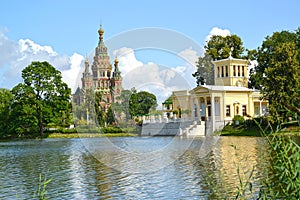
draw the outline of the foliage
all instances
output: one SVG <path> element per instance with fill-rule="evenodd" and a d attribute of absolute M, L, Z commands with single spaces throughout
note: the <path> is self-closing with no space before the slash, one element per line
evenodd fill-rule
<path fill-rule="evenodd" d="M 240 125 L 244 124 L 244 117 L 239 115 L 235 115 L 232 120 L 233 124 L 236 125 Z M 236 124 L 236 121 L 238 121 L 238 124 Z"/>
<path fill-rule="evenodd" d="M 128 122 L 131 118 L 131 116 L 129 110 L 129 101 L 133 91 L 131 90 L 122 90 L 121 94 L 118 98 L 117 96 L 117 102 L 112 104 L 112 108 L 115 113 L 120 116 L 123 114 L 125 115 L 125 118 L 123 118 L 123 121 Z"/>
<path fill-rule="evenodd" d="M 13 97 L 12 93 L 9 90 L 0 88 L 0 137 L 5 137 L 9 135 L 9 132 L 11 127 L 10 118 L 11 112 L 10 108 Z"/>
<path fill-rule="evenodd" d="M 112 108 L 110 107 L 107 112 L 107 119 L 106 120 L 107 124 L 114 125 L 116 122 L 114 114 Z"/>
<path fill-rule="evenodd" d="M 267 152 L 268 154 L 268 166 L 264 167 L 266 171 L 262 173 L 261 184 L 257 199 L 300 199 L 300 193 L 299 189 L 300 185 L 300 154 L 299 139 L 296 143 L 297 138 L 287 132 L 283 132 L 279 128 L 270 135 L 267 135 L 266 128 L 266 123 L 269 123 L 265 117 L 260 119 L 250 121 L 246 123 L 252 126 L 254 122 L 259 129 L 259 130 L 266 139 L 268 146 Z M 236 187 L 238 188 L 237 192 L 236 199 L 243 199 L 246 193 L 254 195 L 254 191 L 252 190 L 253 182 L 253 169 L 249 176 L 244 179 L 239 174 L 243 169 L 241 163 L 237 166 L 237 170 L 239 177 L 239 182 Z M 216 188 L 213 191 L 215 195 L 224 195 L 224 191 L 220 189 Z M 208 181 L 210 185 L 216 180 L 212 179 L 208 175 Z M 217 180 L 222 180 L 222 173 Z M 282 124 L 278 127 L 285 127 L 285 124 Z"/>
<path fill-rule="evenodd" d="M 299 43 L 300 39 L 300 29 L 299 27 L 296 33 L 288 31 L 274 32 L 271 36 L 267 36 L 260 47 L 258 47 L 257 51 L 253 50 L 253 52 L 257 52 L 252 54 L 253 55 L 253 59 L 257 59 L 258 64 L 251 72 L 250 70 L 251 75 L 250 77 L 251 85 L 256 88 L 258 89 L 262 89 L 265 80 L 264 77 L 265 70 L 270 67 L 274 64 L 274 59 L 278 59 L 279 55 L 275 52 L 277 47 L 278 47 L 285 43 L 294 43 L 297 47 L 297 51 L 299 51 L 300 49 Z M 297 57 L 298 63 L 300 59 L 300 57 L 299 52 Z"/>
<path fill-rule="evenodd" d="M 40 200 L 46 200 L 49 198 L 46 198 L 47 190 L 46 188 L 48 184 L 53 180 L 51 179 L 46 179 L 48 178 L 44 175 L 40 174 L 39 176 L 39 180 L 37 189 L 33 197 L 35 198 L 35 197 Z"/>
<path fill-rule="evenodd" d="M 117 127 L 103 127 L 102 129 L 103 133 L 124 133 L 124 132 L 121 128 Z"/>
<path fill-rule="evenodd" d="M 104 127 L 106 122 L 107 115 L 106 110 L 105 103 L 102 102 L 105 102 L 102 92 L 96 92 L 95 94 L 95 98 L 90 102 L 92 102 L 91 105 L 95 104 L 94 105 L 94 109 L 93 106 L 91 106 L 90 111 L 95 110 L 97 121 L 98 122 L 100 127 Z"/>
<path fill-rule="evenodd" d="M 210 55 L 213 60 L 219 60 L 224 59 L 229 57 L 231 51 L 231 53 L 232 57 L 237 58 L 241 58 L 242 52 L 243 54 L 244 49 L 242 41 L 240 37 L 236 35 L 229 35 L 224 37 L 219 35 L 215 35 L 210 38 L 210 39 L 205 46 L 206 52 L 209 56 Z"/>
<path fill-rule="evenodd" d="M 131 96 L 129 102 L 129 111 L 132 117 L 133 116 L 140 116 L 144 115 L 149 114 L 149 113 L 151 109 L 155 109 L 157 105 L 156 97 L 155 95 L 145 91 L 140 91 L 142 92 L 134 92 Z"/>
<path fill-rule="evenodd" d="M 206 84 L 209 85 L 213 85 L 214 83 L 214 66 L 212 62 L 212 58 L 209 54 L 205 53 L 203 57 L 200 56 L 196 64 L 197 64 L 197 71 L 191 75 L 196 78 L 196 80 L 197 86 Z"/>
<path fill-rule="evenodd" d="M 206 84 L 209 85 L 213 85 L 214 83 L 214 66 L 212 62 L 212 61 L 217 60 L 228 58 L 230 54 L 235 58 L 241 58 L 242 52 L 243 54 L 244 49 L 242 41 L 240 37 L 236 35 L 230 35 L 225 37 L 217 35 L 213 35 L 210 39 L 205 46 L 205 51 L 204 56 L 200 56 L 198 59 L 197 64 L 197 71 L 193 74 L 192 74 L 196 79 L 197 86 Z"/>
<path fill-rule="evenodd" d="M 69 122 L 70 118 L 71 104 L 70 102 L 71 92 L 70 88 L 62 80 L 61 72 L 57 70 L 47 62 L 33 62 L 22 71 L 22 77 L 25 83 L 21 83 L 12 89 L 12 92 L 14 96 L 12 104 L 13 116 L 16 117 L 14 125 L 14 130 L 21 134 L 28 133 L 37 129 L 40 136 L 43 136 L 45 126 L 49 123 L 65 124 Z"/>
<path fill-rule="evenodd" d="M 300 149 L 299 145 L 295 142 L 293 137 L 289 135 L 280 133 L 278 130 L 269 137 L 266 138 L 269 144 L 270 158 L 269 163 L 269 168 L 267 171 L 267 176 L 264 180 L 262 186 L 260 190 L 260 197 L 263 199 L 300 199 L 300 170 Z"/>
<path fill-rule="evenodd" d="M 277 56 L 271 59 L 271 66 L 265 69 L 265 76 L 263 84 L 264 86 L 261 91 L 265 99 L 269 100 L 269 111 L 271 115 L 274 122 L 277 122 L 277 124 L 284 122 L 290 118 L 297 120 L 297 112 L 300 116 L 300 66 L 297 57 L 298 52 L 294 43 L 284 43 L 276 47 L 275 48 L 274 52 Z"/>
<path fill-rule="evenodd" d="M 261 90 L 263 97 L 269 101 L 269 112 L 271 116 L 273 124 L 280 124 L 289 120 L 299 120 L 300 112 L 300 65 L 299 67 L 300 59 L 300 27 L 296 32 L 284 31 L 276 32 L 271 36 L 267 36 L 263 42 L 261 47 L 259 47 L 255 56 L 259 64 L 251 72 L 250 82 L 252 86 Z"/>

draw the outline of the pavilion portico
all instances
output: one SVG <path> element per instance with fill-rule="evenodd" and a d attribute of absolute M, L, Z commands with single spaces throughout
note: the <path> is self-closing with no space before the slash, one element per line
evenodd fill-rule
<path fill-rule="evenodd" d="M 205 120 L 205 129 L 206 135 L 214 132 L 220 130 L 237 115 L 245 117 L 244 119 L 256 117 L 266 114 L 267 110 L 268 102 L 262 99 L 260 92 L 254 89 L 248 88 L 249 74 L 248 68 L 249 64 L 248 60 L 232 58 L 231 55 L 226 59 L 213 61 L 214 67 L 214 85 L 200 85 L 191 90 L 173 91 L 172 98 L 173 109 L 184 110 L 190 110 L 189 118 L 190 117 L 200 123 Z"/>

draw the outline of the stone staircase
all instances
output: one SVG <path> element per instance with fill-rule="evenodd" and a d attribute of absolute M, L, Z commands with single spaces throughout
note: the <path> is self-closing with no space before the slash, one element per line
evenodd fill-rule
<path fill-rule="evenodd" d="M 183 136 L 191 137 L 198 136 L 205 136 L 205 122 L 203 121 L 197 123 L 196 120 L 195 122 L 185 129 L 183 130 L 181 130 L 180 135 Z"/>

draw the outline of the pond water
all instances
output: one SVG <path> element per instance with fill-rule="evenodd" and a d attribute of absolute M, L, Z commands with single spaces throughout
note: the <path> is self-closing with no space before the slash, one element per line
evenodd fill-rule
<path fill-rule="evenodd" d="M 46 198 L 51 199 L 173 199 L 209 199 L 212 185 L 207 183 L 207 177 L 214 171 L 214 177 L 226 185 L 226 195 L 234 197 L 235 192 L 239 179 L 253 169 L 254 173 L 252 179 L 254 190 L 256 194 L 263 174 L 267 156 L 265 149 L 266 143 L 263 138 L 249 137 L 218 137 L 190 139 L 175 137 L 151 137 L 147 138 L 137 137 L 123 137 L 119 138 L 94 138 L 33 140 L 4 142 L 0 142 L 0 199 L 32 199 L 37 187 L 40 173 L 52 180 L 47 186 Z M 239 166 L 243 173 L 237 173 L 237 166 Z"/>

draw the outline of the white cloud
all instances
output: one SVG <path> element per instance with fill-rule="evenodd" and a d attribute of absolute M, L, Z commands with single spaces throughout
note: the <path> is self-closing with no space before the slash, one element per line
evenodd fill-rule
<path fill-rule="evenodd" d="M 42 46 L 38 44 L 35 43 L 29 39 L 20 39 L 19 42 L 20 48 L 20 52 L 23 52 L 35 54 L 35 55 L 41 52 L 44 52 L 50 55 L 51 56 L 57 56 L 57 53 L 53 50 L 51 46 Z"/>
<path fill-rule="evenodd" d="M 195 67 L 196 67 L 196 62 L 198 61 L 199 55 L 198 56 L 197 51 L 193 50 L 192 47 L 190 47 L 178 53 L 179 56 L 185 60 L 191 65 Z"/>
<path fill-rule="evenodd" d="M 136 59 L 134 50 L 132 49 L 124 47 L 114 51 L 113 53 L 118 56 L 119 62 L 119 67 L 123 77 L 123 87 L 126 89 L 130 89 L 134 87 L 139 91 L 147 91 L 152 93 L 156 95 L 158 101 L 159 107 L 163 101 L 171 95 L 172 91 L 176 90 L 187 89 L 191 88 L 190 83 L 185 77 L 185 72 L 191 70 L 187 70 L 192 66 L 182 66 L 174 68 L 170 68 L 163 66 L 157 64 L 152 62 L 144 63 Z M 194 55 L 193 50 L 190 48 L 181 53 L 181 57 L 187 60 L 193 59 L 192 55 Z"/>
<path fill-rule="evenodd" d="M 75 53 L 70 57 L 66 55 L 60 55 L 56 52 L 55 52 L 51 46 L 44 46 L 40 45 L 29 39 L 21 39 L 18 41 L 14 41 L 7 38 L 3 32 L 0 32 L 0 73 L 1 77 L 0 83 L 0 87 L 6 88 L 10 89 L 22 81 L 21 74 L 22 70 L 26 67 L 33 61 L 47 61 L 56 68 L 62 72 L 63 79 L 74 91 L 75 82 L 79 72 L 81 62 L 84 58 L 80 55 Z"/>
<path fill-rule="evenodd" d="M 82 55 L 75 53 L 70 57 L 70 68 L 65 70 L 62 70 L 62 74 L 63 80 L 66 84 L 67 82 L 70 88 L 71 88 L 73 93 L 74 93 L 76 89 L 79 85 L 79 81 L 81 73 L 80 73 L 83 69 L 81 66 L 81 64 L 84 59 L 84 58 Z"/>
<path fill-rule="evenodd" d="M 142 62 L 137 60 L 134 53 L 133 49 L 125 47 L 122 47 L 122 48 L 115 50 L 113 53 L 115 57 L 118 57 L 119 62 L 119 66 L 120 70 L 122 73 L 122 75 L 125 75 L 132 70 L 133 70 L 138 67 L 142 66 L 143 64 Z"/>
<path fill-rule="evenodd" d="M 206 37 L 205 42 L 208 42 L 211 38 L 213 35 L 219 35 L 225 37 L 232 34 L 231 33 L 228 29 L 222 29 L 217 27 L 213 27 L 208 36 Z"/>

